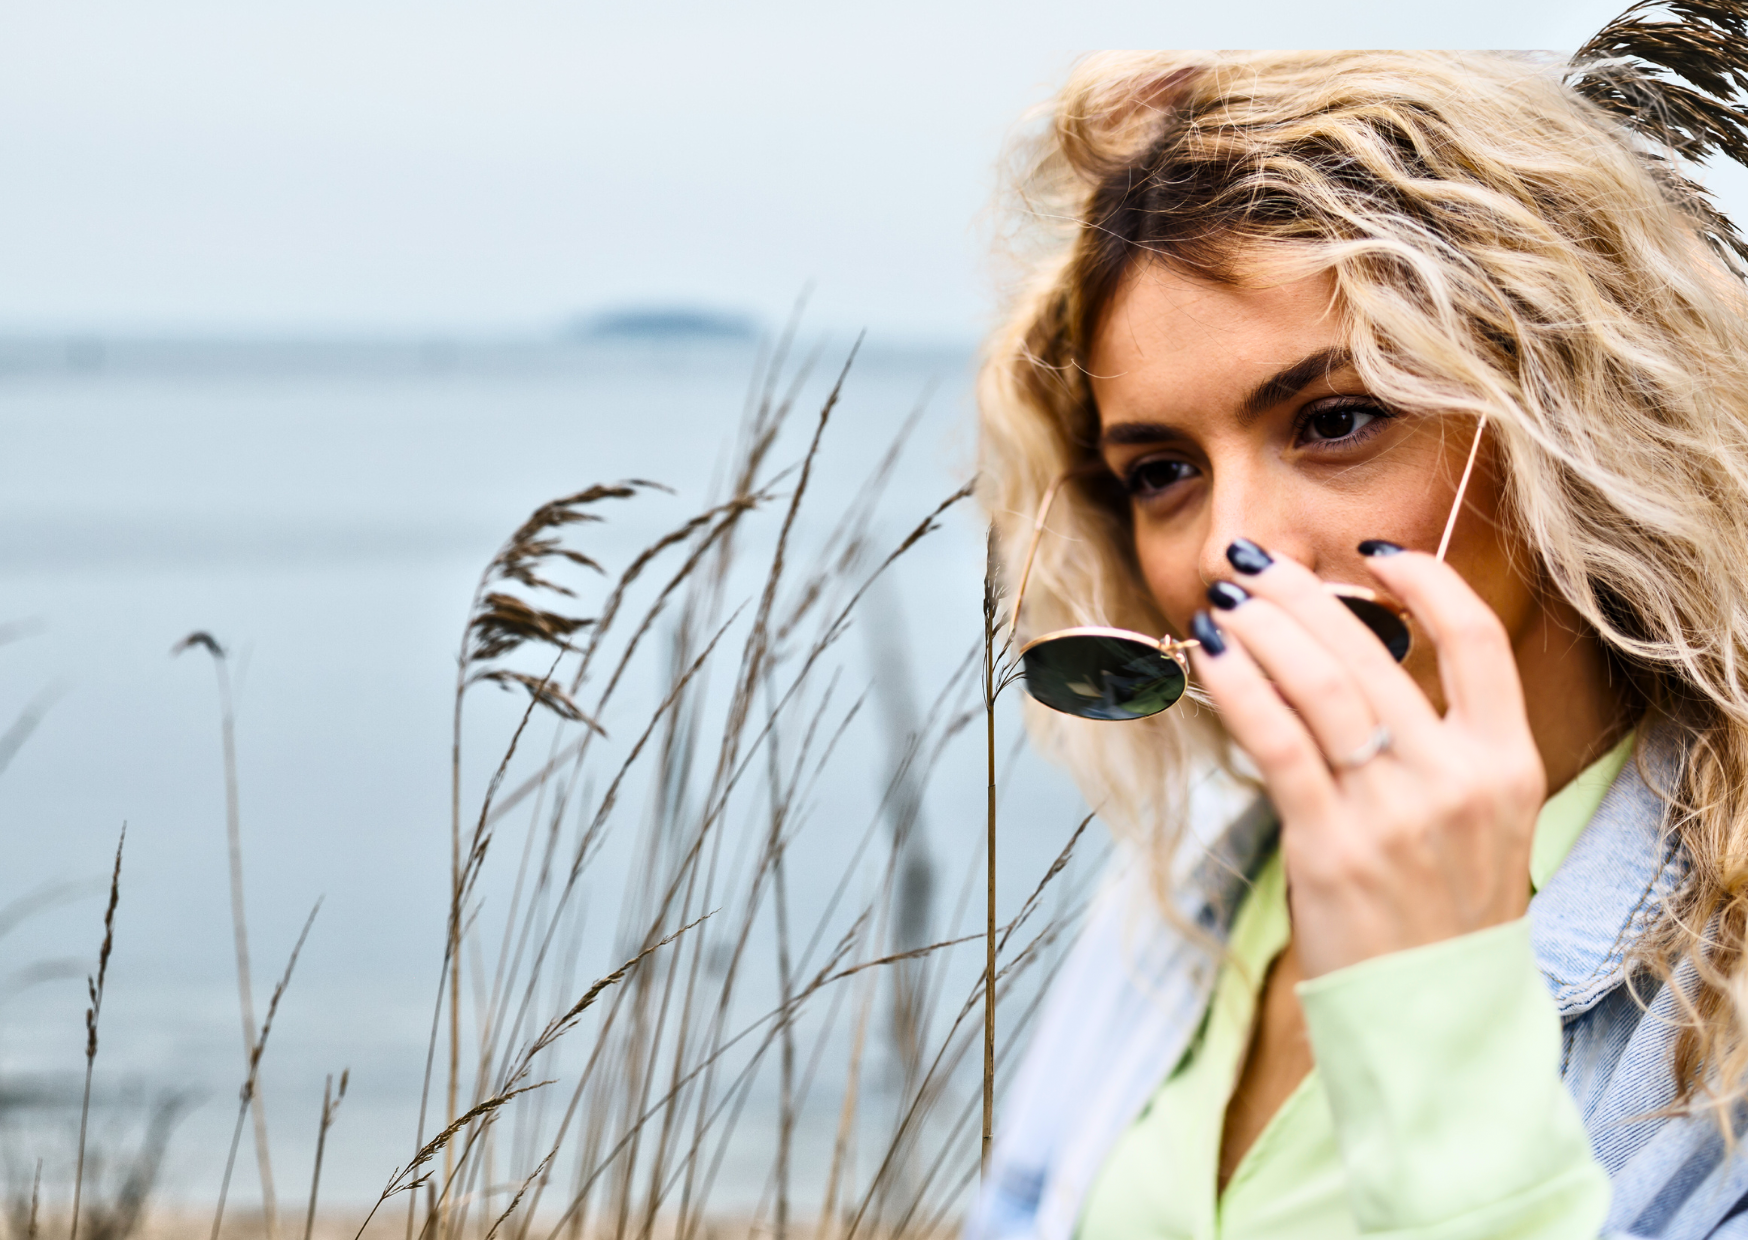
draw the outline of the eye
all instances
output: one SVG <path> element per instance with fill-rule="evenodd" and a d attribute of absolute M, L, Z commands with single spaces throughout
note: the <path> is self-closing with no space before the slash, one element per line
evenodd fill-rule
<path fill-rule="evenodd" d="M 1194 466 L 1185 461 L 1169 458 L 1149 458 L 1132 465 L 1125 476 L 1125 484 L 1131 496 L 1139 501 L 1158 495 L 1178 483 L 1193 477 L 1197 472 Z"/>
<path fill-rule="evenodd" d="M 1375 403 L 1359 401 L 1350 403 L 1313 405 L 1303 418 L 1297 440 L 1300 445 L 1331 444 L 1362 439 L 1377 431 L 1392 415 Z"/>

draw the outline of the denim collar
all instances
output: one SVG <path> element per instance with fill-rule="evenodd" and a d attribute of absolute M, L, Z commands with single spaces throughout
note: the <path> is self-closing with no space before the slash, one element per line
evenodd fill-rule
<path fill-rule="evenodd" d="M 1680 882 L 1684 869 L 1677 843 L 1666 829 L 1666 801 L 1655 789 L 1673 787 L 1684 756 L 1677 730 L 1666 723 L 1642 727 L 1640 744 L 1604 796 L 1596 812 L 1554 875 L 1532 900 L 1529 909 L 1534 954 L 1563 1018 L 1587 1011 L 1626 979 L 1633 947 L 1653 922 L 1661 904 Z"/>
<path fill-rule="evenodd" d="M 1180 897 L 1178 912 L 1223 942 L 1254 877 L 1278 845 L 1280 827 L 1277 813 L 1266 796 L 1259 796 L 1224 828 L 1195 864 Z"/>

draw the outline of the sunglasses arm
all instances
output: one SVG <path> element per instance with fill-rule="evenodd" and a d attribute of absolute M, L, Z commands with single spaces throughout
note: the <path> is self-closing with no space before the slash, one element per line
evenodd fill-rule
<path fill-rule="evenodd" d="M 1070 476 L 1067 472 L 1056 478 L 1048 487 L 1041 501 L 1035 520 L 1012 609 L 1009 639 L 1010 644 L 1017 636 L 1018 623 L 1026 589 L 1048 515 L 1062 483 Z"/>
<path fill-rule="evenodd" d="M 1030 575 L 1050 511 L 1061 487 L 1076 471 L 1070 470 L 1056 477 L 1046 490 L 1039 504 L 1022 569 L 1011 614 L 1009 643 L 1017 639 L 1018 623 Z M 1172 658 L 1180 658 L 1183 653 L 1201 646 L 1195 639 L 1178 640 L 1168 635 L 1159 639 L 1161 647 Z"/>
<path fill-rule="evenodd" d="M 1484 411 L 1479 418 L 1463 472 L 1437 550 L 1435 558 L 1441 562 L 1444 560 L 1474 467 L 1487 422 L 1487 416 Z"/>

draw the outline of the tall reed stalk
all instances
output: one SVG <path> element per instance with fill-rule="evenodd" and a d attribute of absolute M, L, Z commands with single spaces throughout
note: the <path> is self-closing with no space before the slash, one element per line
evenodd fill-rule
<path fill-rule="evenodd" d="M 331 1073 L 325 1080 L 315 1152 L 313 1160 L 310 1191 L 303 1240 L 311 1240 L 315 1224 L 321 1175 L 328 1131 L 332 1127 L 339 1107 L 345 1098 L 349 1082 L 349 1068 L 341 1073 L 337 1095 L 334 1090 L 334 1081 Z"/>
<path fill-rule="evenodd" d="M 98 969 L 95 977 L 88 978 L 89 1005 L 86 1015 L 86 1064 L 81 1104 L 70 1240 L 77 1240 L 81 1215 L 92 1082 L 98 1045 L 98 1030 L 107 977 L 107 969 L 114 945 L 114 921 L 119 899 L 119 882 L 126 831 L 124 823 L 118 842 L 104 920 L 104 934 L 100 949 Z M 40 1185 L 40 1160 L 32 1197 L 31 1228 L 34 1232 L 38 1189 Z"/>
<path fill-rule="evenodd" d="M 258 1035 L 250 1048 L 245 1079 L 239 1093 L 239 1108 L 215 1210 L 210 1240 L 219 1240 L 231 1178 L 245 1119 L 257 1105 L 258 1082 L 260 1066 L 275 1016 L 321 904 L 319 899 L 308 916 L 290 953 L 284 973 L 272 992 L 266 1015 Z"/>
<path fill-rule="evenodd" d="M 983 985 L 984 999 L 982 1082 L 982 1127 L 980 1145 L 980 1170 L 986 1175 L 992 1150 L 994 1119 L 997 930 L 996 919 L 997 806 L 996 747 L 997 654 L 995 637 L 998 624 L 996 585 L 996 547 L 993 528 L 988 537 L 982 601 L 983 702 L 986 728 L 986 780 L 987 800 L 985 853 L 986 859 L 986 955 Z"/>
<path fill-rule="evenodd" d="M 198 646 L 211 656 L 219 695 L 226 816 L 226 832 L 232 926 L 244 1057 L 253 1072 L 254 1049 L 258 1042 L 245 905 L 240 818 L 240 797 L 235 738 L 235 714 L 227 651 L 211 634 L 197 630 L 180 641 L 171 651 L 173 657 Z M 252 1096 L 253 1134 L 267 1240 L 275 1240 L 277 1233 L 277 1208 L 265 1106 L 257 1090 Z"/>

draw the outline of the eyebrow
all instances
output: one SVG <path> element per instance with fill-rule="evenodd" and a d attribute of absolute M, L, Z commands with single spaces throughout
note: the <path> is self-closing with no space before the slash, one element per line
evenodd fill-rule
<path fill-rule="evenodd" d="M 1316 352 L 1277 372 L 1257 385 L 1240 406 L 1240 423 L 1248 423 L 1278 404 L 1294 396 L 1314 382 L 1351 364 L 1352 353 L 1344 347 L 1331 347 Z"/>
<path fill-rule="evenodd" d="M 1270 409 L 1294 396 L 1313 383 L 1350 365 L 1353 359 L 1350 350 L 1338 346 L 1319 350 L 1278 371 L 1255 386 L 1239 406 L 1240 425 L 1248 425 Z M 1150 421 L 1128 421 L 1108 426 L 1100 435 L 1100 445 L 1143 445 L 1168 442 L 1189 437 L 1180 427 Z"/>
<path fill-rule="evenodd" d="M 1185 432 L 1177 427 L 1166 424 L 1142 421 L 1130 421 L 1111 425 L 1104 429 L 1100 436 L 1100 445 L 1109 446 L 1158 444 L 1187 438 Z"/>

